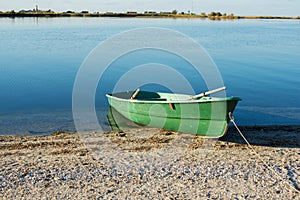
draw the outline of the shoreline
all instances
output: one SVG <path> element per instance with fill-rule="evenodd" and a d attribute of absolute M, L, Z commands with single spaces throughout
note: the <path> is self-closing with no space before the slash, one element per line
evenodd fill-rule
<path fill-rule="evenodd" d="M 250 131 L 260 131 L 265 132 L 276 131 L 288 131 L 286 132 L 298 131 L 300 134 L 300 124 L 271 124 L 267 125 L 238 125 L 241 130 Z M 36 131 L 30 130 L 32 131 L 24 131 L 24 133 L 12 134 L 5 134 L 0 134 L 0 139 L 1 137 L 12 136 L 20 137 L 25 136 L 34 136 L 39 137 L 44 136 L 48 136 L 60 134 L 79 134 L 75 131 L 77 130 L 73 126 L 74 130 L 68 131 L 62 130 L 48 131 L 50 130 L 45 131 L 41 130 Z M 235 130 L 233 123 L 229 123 L 228 129 L 227 133 L 222 137 L 226 136 L 228 132 L 236 132 L 236 128 Z M 147 127 L 140 126 L 140 129 L 146 128 L 147 130 Z M 110 131 L 113 132 L 118 129 L 113 128 L 114 129 Z M 189 135 L 191 134 L 186 134 Z"/>
<path fill-rule="evenodd" d="M 239 199 L 251 198 L 258 199 L 296 199 L 300 191 L 300 162 L 299 158 L 300 144 L 300 125 L 295 126 L 263 126 L 239 127 L 260 157 L 256 156 L 248 147 L 234 128 L 230 127 L 227 134 L 218 140 L 201 138 L 190 135 L 148 128 L 127 130 L 123 133 L 114 132 L 100 133 L 58 133 L 47 136 L 0 136 L 0 177 L 2 184 L 0 188 L 0 197 L 12 199 L 31 198 L 72 198 L 85 199 L 94 198 L 105 199 L 120 198 L 124 199 L 137 197 L 141 198 L 206 199 L 212 198 Z M 272 169 L 266 168 L 265 163 Z"/>
<path fill-rule="evenodd" d="M 48 18 L 71 17 L 106 17 L 129 18 L 176 18 L 174 19 L 181 18 L 188 18 L 186 19 L 195 18 L 201 19 L 218 20 L 225 20 L 248 19 L 290 19 L 299 20 L 300 16 L 236 16 L 232 14 L 228 15 L 219 13 L 209 14 L 172 14 L 171 12 L 155 13 L 138 13 L 134 12 L 120 13 L 114 13 L 110 12 L 106 13 L 90 13 L 87 11 L 79 13 L 71 12 L 71 11 L 60 13 L 49 11 L 30 12 L 26 11 L 22 12 L 13 12 L 15 11 L 1 12 L 0 10 L 0 18 L 6 18 L 4 17 L 13 18 L 36 17 Z"/>

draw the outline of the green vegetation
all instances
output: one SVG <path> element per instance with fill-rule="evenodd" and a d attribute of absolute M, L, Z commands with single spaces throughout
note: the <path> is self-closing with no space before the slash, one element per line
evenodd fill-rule
<path fill-rule="evenodd" d="M 49 10 L 45 11 L 39 10 L 37 6 L 34 10 L 20 10 L 18 13 L 13 10 L 4 12 L 0 10 L 0 17 L 13 17 L 11 18 L 18 17 L 153 17 L 162 18 L 166 17 L 177 18 L 207 18 L 212 20 L 241 19 L 300 19 L 300 16 L 235 16 L 233 13 L 229 14 L 218 12 L 212 12 L 208 14 L 204 13 L 199 14 L 191 13 L 189 10 L 187 13 L 183 12 L 179 12 L 178 10 L 174 10 L 170 12 L 165 12 L 145 11 L 144 13 L 140 13 L 132 11 L 130 11 L 123 13 L 108 12 L 104 13 L 94 12 L 96 13 L 91 13 L 87 11 L 76 12 L 68 10 L 69 11 L 58 13 L 60 12 L 56 12 Z"/>

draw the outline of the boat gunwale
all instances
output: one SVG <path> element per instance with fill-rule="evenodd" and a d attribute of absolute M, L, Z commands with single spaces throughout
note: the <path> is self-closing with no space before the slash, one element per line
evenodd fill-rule
<path fill-rule="evenodd" d="M 111 94 L 106 94 L 106 97 L 120 101 L 127 102 L 136 103 L 140 103 L 159 104 L 164 104 L 175 103 L 179 104 L 198 103 L 211 103 L 215 102 L 234 101 L 239 101 L 242 99 L 239 97 L 210 97 L 210 99 L 204 99 L 202 98 L 198 99 L 174 100 L 166 100 L 162 101 L 148 100 L 130 99 L 127 99 L 114 96 Z M 193 96 L 187 95 L 186 94 L 187 98 L 191 98 Z M 181 93 L 180 95 L 182 95 Z"/>

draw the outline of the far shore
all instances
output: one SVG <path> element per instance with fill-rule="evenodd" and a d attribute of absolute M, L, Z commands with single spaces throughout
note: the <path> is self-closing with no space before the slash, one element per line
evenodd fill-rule
<path fill-rule="evenodd" d="M 89 11 L 75 12 L 71 11 L 63 12 L 55 12 L 50 10 L 46 11 L 30 11 L 23 10 L 18 12 L 12 11 L 0 12 L 0 17 L 6 17 L 13 18 L 22 17 L 20 18 L 27 17 L 44 17 L 48 18 L 53 17 L 113 17 L 136 18 L 197 18 L 201 19 L 220 20 L 248 19 L 296 19 L 294 20 L 300 19 L 300 16 L 235 16 L 233 13 L 229 14 L 217 12 L 212 12 L 208 14 L 204 13 L 198 14 L 192 13 L 188 13 L 166 12 L 147 12 L 142 13 L 134 12 L 116 13 L 112 12 L 101 13 L 97 12 L 91 13 Z"/>

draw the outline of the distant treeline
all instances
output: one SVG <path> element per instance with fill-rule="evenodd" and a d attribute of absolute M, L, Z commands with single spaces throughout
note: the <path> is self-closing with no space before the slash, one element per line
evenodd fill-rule
<path fill-rule="evenodd" d="M 55 12 L 50 10 L 46 11 L 37 10 L 23 10 L 16 12 L 14 10 L 10 11 L 2 12 L 0 10 L 0 17 L 156 17 L 160 18 L 164 17 L 179 18 L 206 18 L 214 20 L 229 19 L 300 19 L 300 16 L 235 16 L 233 13 L 229 14 L 217 12 L 212 12 L 208 14 L 204 13 L 198 14 L 187 12 L 188 13 L 180 12 L 174 10 L 170 12 L 163 12 L 145 11 L 144 13 L 140 13 L 132 11 L 121 13 L 117 13 L 111 12 L 101 13 L 97 12 L 91 13 L 88 11 L 75 12 L 73 11 L 59 12 Z"/>

